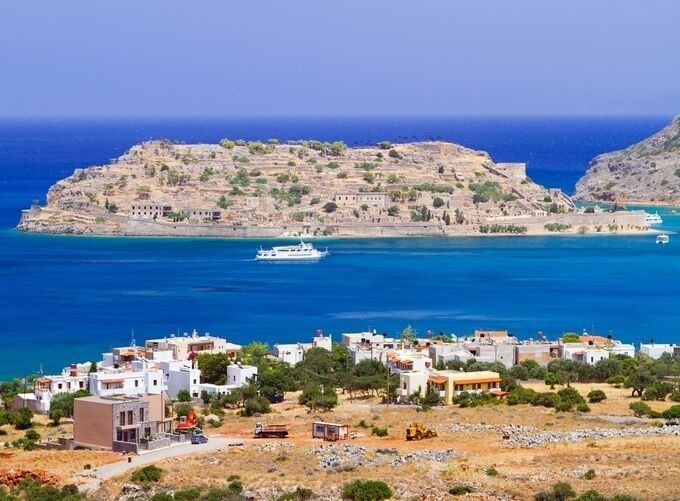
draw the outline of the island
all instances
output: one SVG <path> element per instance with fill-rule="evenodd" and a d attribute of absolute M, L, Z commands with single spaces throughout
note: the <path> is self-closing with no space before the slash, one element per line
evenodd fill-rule
<path fill-rule="evenodd" d="M 658 205 L 676 205 L 680 203 L 680 116 L 676 116 L 665 128 L 648 138 L 623 150 L 602 154 L 592 160 L 585 174 L 577 183 L 574 199 L 582 201 L 596 201 Z"/>
<path fill-rule="evenodd" d="M 440 235 L 444 236 L 585 233 L 628 233 L 648 230 L 643 211 L 610 212 L 577 208 L 570 198 L 559 189 L 547 189 L 529 180 L 524 163 L 494 163 L 487 153 L 444 142 L 423 142 L 394 144 L 384 141 L 374 146 L 348 147 L 342 142 L 289 141 L 284 144 L 274 138 L 266 142 L 223 139 L 219 144 L 180 144 L 163 139 L 137 144 L 110 165 L 78 169 L 49 188 L 46 205 L 35 204 L 23 211 L 17 228 L 21 231 L 60 234 L 235 237 L 263 238 L 328 236 L 359 237 Z"/>

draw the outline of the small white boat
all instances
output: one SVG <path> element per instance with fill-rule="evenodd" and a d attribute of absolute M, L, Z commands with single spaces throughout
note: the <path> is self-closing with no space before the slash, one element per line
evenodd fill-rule
<path fill-rule="evenodd" d="M 662 218 L 658 215 L 658 212 L 654 214 L 646 213 L 645 216 L 645 220 L 648 225 L 659 225 L 663 223 L 663 222 Z"/>
<path fill-rule="evenodd" d="M 299 245 L 281 246 L 276 246 L 270 249 L 263 249 L 261 246 L 257 253 L 255 259 L 259 261 L 312 261 L 321 259 L 329 255 L 328 250 L 322 251 L 316 250 L 311 243 L 306 243 L 301 241 Z"/>
<path fill-rule="evenodd" d="M 668 244 L 669 242 L 669 236 L 666 234 L 661 234 L 656 237 L 656 243 L 659 244 Z"/>

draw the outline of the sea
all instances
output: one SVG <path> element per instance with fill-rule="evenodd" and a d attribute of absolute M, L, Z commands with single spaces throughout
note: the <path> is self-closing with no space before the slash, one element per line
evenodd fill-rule
<path fill-rule="evenodd" d="M 443 333 L 468 334 L 477 329 L 506 329 L 519 338 L 556 337 L 567 331 L 593 332 L 630 342 L 679 342 L 680 244 L 671 232 L 680 229 L 680 217 L 669 208 L 647 208 L 660 213 L 671 236 L 670 245 L 657 246 L 653 235 L 611 236 L 319 239 L 314 244 L 330 251 L 330 257 L 315 263 L 263 263 L 252 260 L 259 245 L 270 246 L 274 241 L 239 239 L 107 237 L 34 235 L 14 231 L 21 211 L 35 200 L 42 202 L 50 185 L 81 167 L 106 164 L 140 141 L 165 138 L 182 142 L 215 142 L 222 138 L 342 140 L 349 145 L 440 139 L 489 152 L 495 161 L 526 162 L 528 175 L 536 182 L 572 193 L 576 182 L 596 154 L 623 148 L 656 132 L 670 121 L 670 117 L 320 118 L 138 119 L 112 120 L 0 120 L 0 380 L 56 371 L 70 363 L 99 359 L 103 351 L 158 337 L 208 332 L 242 344 L 255 340 L 275 343 L 307 341 L 319 330 L 340 340 L 341 333 L 371 330 L 396 336 L 409 324 L 420 336 Z"/>

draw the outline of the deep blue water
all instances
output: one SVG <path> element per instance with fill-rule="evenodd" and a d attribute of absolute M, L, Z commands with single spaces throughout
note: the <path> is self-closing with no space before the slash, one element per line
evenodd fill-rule
<path fill-rule="evenodd" d="M 332 333 L 370 328 L 396 335 L 408 323 L 419 331 L 466 333 L 476 328 L 507 328 L 520 337 L 532 337 L 538 330 L 555 337 L 565 330 L 591 329 L 633 342 L 652 337 L 658 341 L 679 341 L 676 313 L 680 279 L 680 242 L 658 248 L 652 236 L 591 237 L 327 240 L 332 257 L 316 264 L 270 264 L 251 261 L 259 242 L 244 240 L 69 237 L 29 235 L 12 231 L 21 210 L 35 198 L 43 199 L 48 186 L 77 167 L 105 163 L 138 141 L 162 137 L 190 142 L 221 139 L 314 138 L 364 144 L 386 139 L 393 141 L 440 138 L 488 151 L 496 161 L 527 161 L 529 175 L 538 182 L 570 191 L 594 155 L 639 141 L 665 125 L 670 117 L 644 118 L 422 119 L 250 120 L 79 122 L 0 122 L 0 316 L 4 349 L 0 353 L 0 379 L 35 372 L 41 364 L 50 372 L 70 362 L 92 359 L 105 349 L 130 343 L 132 328 L 138 341 L 178 331 L 209 331 L 241 344 L 257 338 L 271 343 L 309 339 L 317 328 Z M 664 214 L 665 228 L 680 228 L 680 218 Z"/>

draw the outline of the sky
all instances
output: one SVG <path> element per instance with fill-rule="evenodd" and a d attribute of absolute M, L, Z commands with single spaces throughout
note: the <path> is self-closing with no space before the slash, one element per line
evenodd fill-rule
<path fill-rule="evenodd" d="M 0 0 L 0 117 L 243 116 L 346 116 L 575 115 L 671 115 L 680 112 L 680 27 L 679 0 L 465 0 L 341 0 L 281 0 L 235 1 L 117 0 L 113 2 Z"/>

